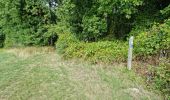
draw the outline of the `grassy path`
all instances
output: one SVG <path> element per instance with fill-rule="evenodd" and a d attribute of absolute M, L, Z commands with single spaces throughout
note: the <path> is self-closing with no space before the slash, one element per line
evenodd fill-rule
<path fill-rule="evenodd" d="M 19 50 L 15 49 L 17 50 L 12 50 L 0 51 L 0 100 L 161 100 L 160 96 L 144 89 L 136 80 L 133 73 L 127 71 L 120 66 L 111 66 L 95 65 L 91 65 L 87 63 L 83 63 L 80 61 L 64 61 L 54 52 L 44 52 L 38 53 L 34 53 L 35 50 Z M 130 78 L 127 77 L 130 76 Z"/>

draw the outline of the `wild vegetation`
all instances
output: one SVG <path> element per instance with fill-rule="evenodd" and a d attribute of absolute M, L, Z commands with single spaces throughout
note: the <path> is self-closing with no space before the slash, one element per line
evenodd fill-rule
<path fill-rule="evenodd" d="M 152 87 L 149 87 L 160 90 L 166 99 L 170 99 L 170 29 L 170 0 L 0 0 L 0 47 L 4 48 L 32 46 L 55 46 L 58 52 L 62 57 L 66 59 L 71 58 L 77 59 L 77 58 L 97 64 L 100 63 L 109 64 L 122 63 L 126 62 L 127 58 L 128 46 L 128 40 L 131 35 L 135 36 L 134 43 L 133 59 L 135 63 L 134 70 L 142 75 L 146 79 L 146 83 Z"/>

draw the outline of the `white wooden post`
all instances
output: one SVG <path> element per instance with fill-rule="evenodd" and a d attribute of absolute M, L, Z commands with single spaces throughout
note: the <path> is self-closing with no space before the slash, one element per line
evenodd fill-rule
<path fill-rule="evenodd" d="M 132 55 L 133 47 L 133 43 L 134 37 L 132 37 L 134 36 L 130 37 L 129 41 L 129 45 L 128 56 L 128 70 L 131 70 L 132 66 Z"/>

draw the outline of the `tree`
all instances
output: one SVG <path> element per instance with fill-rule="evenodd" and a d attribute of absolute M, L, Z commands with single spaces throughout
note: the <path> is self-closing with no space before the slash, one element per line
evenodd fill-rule
<path fill-rule="evenodd" d="M 56 4 L 55 1 L 57 0 L 14 0 L 16 1 L 10 0 L 1 0 L 0 3 L 1 4 L 0 8 L 2 9 L 0 12 L 1 17 L 0 21 L 0 25 L 1 29 L 5 35 L 6 37 L 5 42 L 6 46 L 25 45 L 49 45 L 49 38 L 55 33 L 48 33 L 52 35 L 48 35 L 48 36 L 44 33 L 48 32 L 48 30 L 46 26 L 52 24 L 56 24 L 56 17 L 54 12 Z"/>
<path fill-rule="evenodd" d="M 68 20 L 71 26 L 72 32 L 76 34 L 76 36 L 82 40 L 89 41 L 95 41 L 106 35 L 111 34 L 118 38 L 120 37 L 124 37 L 130 30 L 130 26 L 133 21 L 131 18 L 133 18 L 133 13 L 134 15 L 137 11 L 137 9 L 143 2 L 143 0 L 118 0 L 97 0 L 99 1 L 93 0 L 64 0 L 64 1 L 61 6 L 62 10 L 67 11 L 67 10 L 71 12 L 70 13 L 64 16 L 68 16 L 69 20 Z M 68 3 L 74 5 L 74 6 L 67 5 L 65 4 Z"/>

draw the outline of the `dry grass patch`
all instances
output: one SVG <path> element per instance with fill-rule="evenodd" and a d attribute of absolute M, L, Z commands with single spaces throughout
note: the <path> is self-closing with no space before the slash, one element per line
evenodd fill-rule
<path fill-rule="evenodd" d="M 12 48 L 5 51 L 8 53 L 12 53 L 19 57 L 26 58 L 27 58 L 34 55 L 40 54 L 44 54 L 53 52 L 56 50 L 52 47 L 26 47 L 22 48 Z"/>

